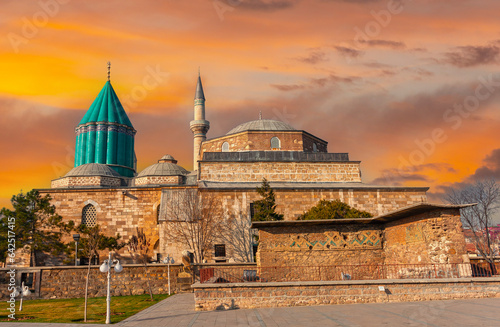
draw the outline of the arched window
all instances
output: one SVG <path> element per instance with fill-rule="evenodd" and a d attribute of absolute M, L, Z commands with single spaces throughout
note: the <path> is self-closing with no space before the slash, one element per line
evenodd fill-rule
<path fill-rule="evenodd" d="M 272 137 L 271 140 L 271 149 L 274 150 L 278 150 L 282 147 L 281 146 L 279 138 L 275 137 Z"/>
<path fill-rule="evenodd" d="M 229 144 L 228 142 L 224 142 L 222 145 L 222 152 L 229 152 Z"/>
<path fill-rule="evenodd" d="M 313 152 L 318 152 L 318 151 L 316 143 L 313 143 Z"/>
<path fill-rule="evenodd" d="M 82 219 L 81 223 L 86 226 L 91 228 L 92 227 L 96 226 L 97 222 L 96 215 L 96 211 L 95 207 L 91 204 L 87 204 L 82 210 Z"/>

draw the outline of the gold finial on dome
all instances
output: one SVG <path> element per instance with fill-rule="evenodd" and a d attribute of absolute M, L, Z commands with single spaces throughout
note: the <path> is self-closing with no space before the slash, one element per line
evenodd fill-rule
<path fill-rule="evenodd" d="M 109 60 L 107 63 L 107 80 L 110 81 L 110 70 L 111 64 Z"/>

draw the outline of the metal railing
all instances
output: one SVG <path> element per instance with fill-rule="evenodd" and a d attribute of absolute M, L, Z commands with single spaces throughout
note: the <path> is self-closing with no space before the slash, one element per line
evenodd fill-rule
<path fill-rule="evenodd" d="M 493 266 L 480 266 L 473 264 L 455 263 L 453 264 L 397 264 L 375 265 L 345 265 L 323 266 L 298 266 L 276 267 L 258 267 L 251 269 L 243 267 L 237 267 L 225 268 L 227 267 L 205 268 L 200 270 L 200 283 L 232 283 L 255 282 L 279 282 L 302 281 L 321 281 L 354 280 L 399 279 L 428 279 L 451 278 L 474 277 L 486 277 L 496 275 L 498 270 Z"/>

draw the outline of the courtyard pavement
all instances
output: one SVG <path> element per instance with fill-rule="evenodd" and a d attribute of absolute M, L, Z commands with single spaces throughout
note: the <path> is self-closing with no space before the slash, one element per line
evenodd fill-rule
<path fill-rule="evenodd" d="M 224 311 L 195 311 L 193 293 L 175 295 L 115 325 L 120 327 L 179 326 L 233 326 L 237 327 L 242 326 L 270 327 L 281 326 L 343 326 L 347 327 L 366 326 L 372 327 L 379 326 L 434 326 L 438 327 L 457 326 L 500 326 L 500 298 L 416 302 L 338 305 L 299 307 L 249 309 L 240 309 Z M 107 326 L 96 324 L 16 323 L 0 323 L 0 326 L 33 327 L 58 327 Z"/>

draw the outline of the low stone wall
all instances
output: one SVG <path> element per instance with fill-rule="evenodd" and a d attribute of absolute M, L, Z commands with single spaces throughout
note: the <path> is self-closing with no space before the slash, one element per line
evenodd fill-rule
<path fill-rule="evenodd" d="M 23 274 L 28 274 L 33 273 L 33 281 L 32 294 L 30 298 L 48 299 L 57 298 L 75 298 L 84 297 L 87 267 L 83 266 L 76 267 L 42 267 L 20 268 L 16 268 L 16 285 L 20 285 Z M 148 293 L 147 278 L 143 265 L 125 265 L 123 271 L 117 274 L 112 269 L 112 274 L 111 291 L 113 296 L 126 295 L 136 295 Z M 168 272 L 167 265 L 148 265 L 148 273 L 153 294 L 163 294 L 168 293 Z M 92 266 L 89 281 L 89 297 L 93 297 L 106 296 L 107 284 L 107 274 L 99 272 L 99 266 Z M 10 278 L 8 274 L 9 269 L 0 269 L 0 299 L 7 299 L 11 292 L 8 290 Z M 171 292 L 178 292 L 177 277 L 180 270 L 180 265 L 170 265 L 170 272 Z"/>
<path fill-rule="evenodd" d="M 215 284 L 203 284 L 197 283 L 193 285 L 196 309 L 205 311 L 244 308 L 301 306 L 358 303 L 372 303 L 418 301 L 475 298 L 500 297 L 500 277 L 491 277 L 489 278 L 431 279 L 413 280 L 387 280 L 353 281 L 307 282 L 257 283 Z"/>

